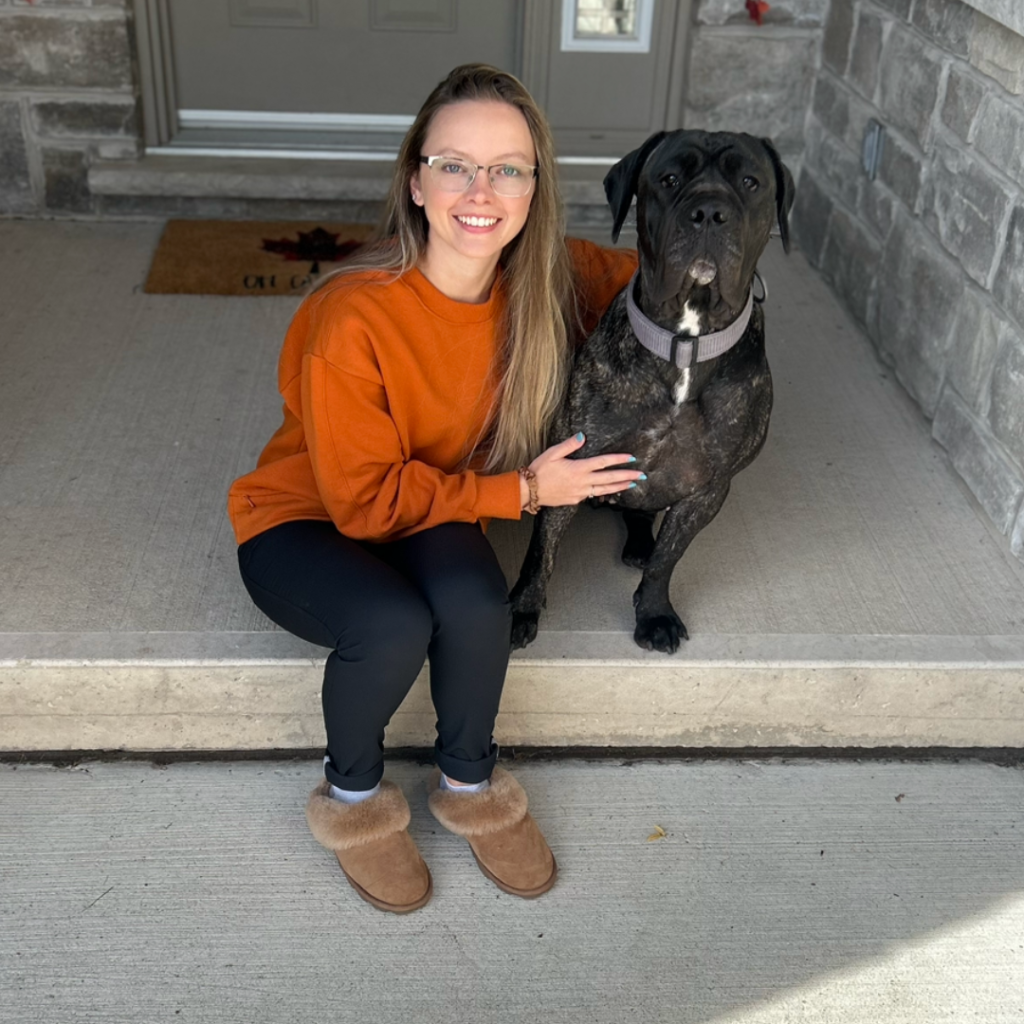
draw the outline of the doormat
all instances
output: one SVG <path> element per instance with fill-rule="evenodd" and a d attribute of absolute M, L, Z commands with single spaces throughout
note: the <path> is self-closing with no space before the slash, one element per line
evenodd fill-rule
<path fill-rule="evenodd" d="M 329 222 L 170 220 L 166 225 L 155 254 L 144 289 L 146 293 L 173 294 L 260 295 L 300 295 L 322 274 L 331 271 L 373 234 L 374 225 Z"/>

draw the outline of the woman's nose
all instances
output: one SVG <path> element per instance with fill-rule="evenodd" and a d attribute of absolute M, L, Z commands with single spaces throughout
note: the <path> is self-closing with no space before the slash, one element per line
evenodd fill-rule
<path fill-rule="evenodd" d="M 479 195 L 486 196 L 495 194 L 486 168 L 479 168 L 467 190 L 467 194 L 475 197 Z"/>

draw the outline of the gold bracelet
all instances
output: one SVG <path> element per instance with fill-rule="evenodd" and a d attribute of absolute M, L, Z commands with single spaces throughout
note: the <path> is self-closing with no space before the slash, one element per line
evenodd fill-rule
<path fill-rule="evenodd" d="M 520 477 L 526 481 L 529 494 L 528 502 L 522 506 L 522 511 L 525 511 L 532 515 L 536 515 L 540 511 L 536 475 L 528 466 L 519 467 L 518 473 Z"/>

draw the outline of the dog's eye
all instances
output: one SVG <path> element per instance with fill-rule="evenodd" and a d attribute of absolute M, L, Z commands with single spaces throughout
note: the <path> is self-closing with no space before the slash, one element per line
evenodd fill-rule
<path fill-rule="evenodd" d="M 679 183 L 679 179 L 677 175 L 669 173 L 665 175 L 661 178 L 661 183 L 664 188 L 675 188 Z"/>
<path fill-rule="evenodd" d="M 751 176 L 747 176 L 743 178 L 743 184 L 751 191 L 756 191 L 759 187 L 759 183 L 757 179 Z"/>

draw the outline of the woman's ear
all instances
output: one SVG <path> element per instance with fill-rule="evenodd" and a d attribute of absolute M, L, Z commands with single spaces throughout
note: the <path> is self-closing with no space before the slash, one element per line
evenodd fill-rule
<path fill-rule="evenodd" d="M 418 171 L 410 178 L 410 191 L 413 202 L 418 206 L 423 206 L 423 198 L 420 183 L 419 173 Z"/>

